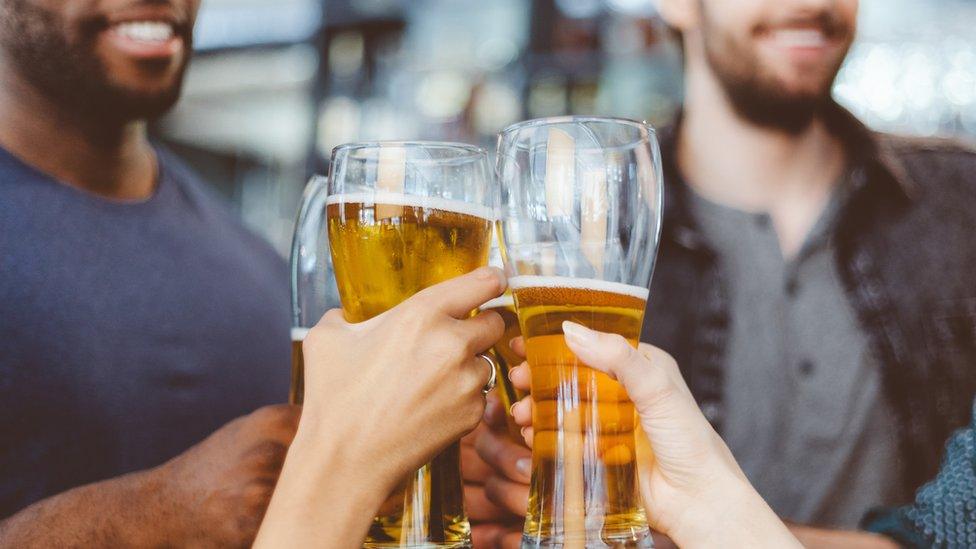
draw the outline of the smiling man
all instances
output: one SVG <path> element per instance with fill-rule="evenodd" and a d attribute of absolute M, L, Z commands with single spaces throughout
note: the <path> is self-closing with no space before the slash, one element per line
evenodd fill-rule
<path fill-rule="evenodd" d="M 286 406 L 267 407 L 233 422 L 235 418 L 286 396 L 289 353 L 287 272 L 283 261 L 264 243 L 246 231 L 208 190 L 171 156 L 146 140 L 145 120 L 165 113 L 177 100 L 191 51 L 197 0 L 0 0 L 0 410 L 0 546 L 248 545 L 256 532 L 297 421 L 297 410 Z"/>
<path fill-rule="evenodd" d="M 643 338 L 674 355 L 705 413 L 717 427 L 756 488 L 782 517 L 796 522 L 846 528 L 855 527 L 871 507 L 908 503 L 916 489 L 936 472 L 943 446 L 952 430 L 965 425 L 976 387 L 976 284 L 975 234 L 976 158 L 971 147 L 949 140 L 899 138 L 870 131 L 831 99 L 832 84 L 855 36 L 858 0 L 658 0 L 661 17 L 680 34 L 684 55 L 685 102 L 675 127 L 661 132 L 666 185 L 664 229 Z M 475 446 L 498 473 L 484 483 L 486 497 L 500 507 L 524 514 L 527 477 L 515 466 L 528 454 L 484 427 Z M 879 542 L 878 538 L 841 538 L 840 546 Z M 517 535 L 495 530 L 498 539 L 517 545 Z M 832 543 L 833 539 L 810 538 L 814 544 Z"/>

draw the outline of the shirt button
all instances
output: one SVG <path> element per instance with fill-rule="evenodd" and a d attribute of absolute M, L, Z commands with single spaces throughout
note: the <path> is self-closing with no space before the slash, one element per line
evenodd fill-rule
<path fill-rule="evenodd" d="M 788 297 L 795 297 L 797 293 L 799 285 L 796 276 L 791 276 L 787 278 L 784 289 Z"/>
<path fill-rule="evenodd" d="M 814 369 L 814 364 L 808 360 L 803 360 L 799 365 L 799 369 L 800 373 L 804 376 L 809 376 L 813 373 Z"/>

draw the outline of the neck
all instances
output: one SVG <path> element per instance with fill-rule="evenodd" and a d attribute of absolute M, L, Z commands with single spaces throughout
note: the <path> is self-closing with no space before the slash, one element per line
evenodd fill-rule
<path fill-rule="evenodd" d="M 842 174 L 846 162 L 841 142 L 830 133 L 822 120 L 816 119 L 803 131 L 795 133 L 754 125 L 738 115 L 712 72 L 706 67 L 690 63 L 686 75 L 686 102 L 677 147 L 677 163 L 688 184 L 705 198 L 724 205 L 747 211 L 770 213 L 785 256 L 791 255 L 796 251 L 824 208 L 834 187 Z"/>
<path fill-rule="evenodd" d="M 149 198 L 155 190 L 156 170 L 155 157 L 146 137 L 144 123 L 140 121 L 113 122 L 88 118 L 84 113 L 72 111 L 43 93 L 22 78 L 0 59 L 0 70 L 5 76 L 0 82 L 0 145 L 25 162 L 65 184 L 111 199 L 122 200 L 137 200 Z"/>

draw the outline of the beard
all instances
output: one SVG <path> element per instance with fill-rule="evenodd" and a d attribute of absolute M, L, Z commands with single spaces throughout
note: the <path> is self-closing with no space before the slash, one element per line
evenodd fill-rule
<path fill-rule="evenodd" d="M 826 68 L 820 82 L 804 91 L 792 91 L 763 65 L 757 53 L 747 45 L 723 32 L 721 28 L 709 22 L 705 11 L 705 27 L 703 31 L 705 57 L 708 65 L 717 78 L 726 96 L 739 117 L 755 125 L 796 135 L 803 131 L 832 104 L 831 89 L 846 54 L 846 49 Z M 848 33 L 843 36 L 852 36 L 852 30 L 828 13 L 822 13 L 816 19 L 827 33 Z"/>
<path fill-rule="evenodd" d="M 99 34 L 108 24 L 100 19 L 83 20 L 72 40 L 66 33 L 66 25 L 57 14 L 35 5 L 29 0 L 0 0 L 0 47 L 14 69 L 31 85 L 58 104 L 66 107 L 65 111 L 109 123 L 158 117 L 168 111 L 178 100 L 187 63 L 183 61 L 172 84 L 164 89 L 151 92 L 133 89 L 113 82 L 106 67 L 96 54 L 95 43 Z M 182 35 L 189 50 L 192 33 L 183 31 Z"/>

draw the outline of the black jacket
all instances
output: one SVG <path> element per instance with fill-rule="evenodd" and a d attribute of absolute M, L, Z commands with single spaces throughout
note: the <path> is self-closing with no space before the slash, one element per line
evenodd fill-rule
<path fill-rule="evenodd" d="M 966 424 L 976 390 L 976 150 L 955 141 L 898 137 L 870 132 L 850 114 L 835 106 L 827 117 L 833 131 L 844 139 L 851 163 L 854 190 L 843 208 L 837 228 L 836 259 L 851 303 L 881 365 L 884 391 L 897 415 L 906 488 L 912 492 L 936 473 L 945 442 L 954 430 Z M 676 358 L 705 415 L 722 431 L 723 368 L 730 323 L 725 280 L 713 253 L 705 243 L 686 204 L 686 188 L 673 162 L 675 133 L 666 129 L 660 134 L 665 166 L 665 205 L 663 234 L 642 339 L 665 349 Z"/>

